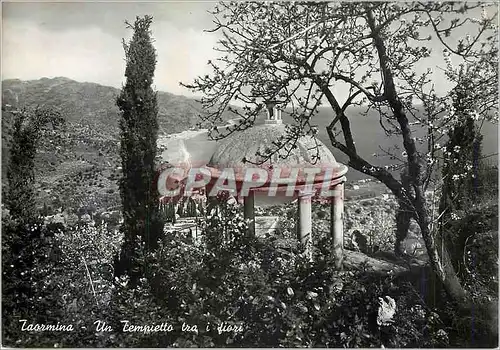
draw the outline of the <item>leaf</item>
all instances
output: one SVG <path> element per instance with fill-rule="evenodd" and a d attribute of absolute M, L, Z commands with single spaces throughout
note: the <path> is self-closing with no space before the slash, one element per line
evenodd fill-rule
<path fill-rule="evenodd" d="M 306 306 L 299 304 L 298 307 L 302 312 L 306 313 L 308 312 L 308 308 Z"/>
<path fill-rule="evenodd" d="M 308 291 L 306 297 L 308 299 L 315 299 L 318 295 L 317 293 L 310 291 Z"/>

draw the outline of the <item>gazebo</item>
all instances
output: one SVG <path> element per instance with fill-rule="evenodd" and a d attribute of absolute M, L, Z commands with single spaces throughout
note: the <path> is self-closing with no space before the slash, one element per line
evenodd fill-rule
<path fill-rule="evenodd" d="M 334 254 L 337 258 L 339 267 L 342 261 L 343 251 L 343 219 L 344 183 L 346 179 L 347 166 L 338 163 L 333 155 L 321 141 L 312 136 L 304 136 L 297 138 L 293 149 L 279 150 L 268 159 L 262 157 L 268 149 L 275 149 L 280 136 L 288 136 L 287 128 L 282 119 L 278 101 L 268 101 L 266 105 L 267 109 L 267 118 L 263 124 L 253 126 L 241 132 L 236 132 L 219 141 L 208 165 L 215 180 L 224 173 L 225 169 L 232 169 L 235 179 L 227 179 L 236 182 L 237 192 L 234 196 L 243 197 L 244 209 L 244 217 L 251 220 L 249 234 L 255 234 L 255 218 L 254 205 L 266 197 L 277 195 L 277 201 L 283 202 L 297 200 L 299 212 L 297 230 L 299 241 L 309 247 L 312 240 L 312 214 L 311 205 L 312 199 L 318 192 L 327 193 L 326 198 L 331 204 L 331 214 L 330 231 L 334 245 Z M 262 180 L 263 170 L 267 175 L 266 181 Z M 213 181 L 210 186 L 215 186 Z"/>

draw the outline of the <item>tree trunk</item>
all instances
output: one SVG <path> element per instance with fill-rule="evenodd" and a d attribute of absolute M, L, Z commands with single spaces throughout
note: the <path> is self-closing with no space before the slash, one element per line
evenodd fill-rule
<path fill-rule="evenodd" d="M 396 256 L 401 256 L 405 253 L 401 249 L 401 245 L 408 235 L 411 219 L 411 213 L 408 213 L 408 209 L 402 204 L 400 204 L 396 216 L 396 235 L 394 248 L 394 252 Z"/>
<path fill-rule="evenodd" d="M 466 295 L 464 290 L 457 275 L 444 240 L 439 234 L 434 240 L 433 234 L 429 229 L 430 218 L 426 210 L 418 211 L 419 218 L 418 223 L 420 227 L 433 270 L 438 280 L 443 286 L 447 294 L 456 302 L 462 305 L 466 304 Z M 422 203 L 418 206 L 424 208 L 426 204 Z"/>
<path fill-rule="evenodd" d="M 423 187 L 422 174 L 422 170 L 415 144 L 415 140 L 409 126 L 409 122 L 404 110 L 403 105 L 397 93 L 394 81 L 394 77 L 390 66 L 383 37 L 378 29 L 374 15 L 371 9 L 372 4 L 366 4 L 366 19 L 372 33 L 373 43 L 377 51 L 379 58 L 381 71 L 384 79 L 384 95 L 396 118 L 400 126 L 403 138 L 403 144 L 408 158 L 409 180 L 415 192 L 415 196 L 413 200 L 415 216 L 420 227 L 423 239 L 425 243 L 431 265 L 437 277 L 452 300 L 461 304 L 465 301 L 465 291 L 461 285 L 451 261 L 449 254 L 445 245 L 439 240 L 436 242 L 434 235 L 430 230 L 430 222 L 425 195 Z"/>
<path fill-rule="evenodd" d="M 411 206 L 410 206 L 404 201 L 398 200 L 399 207 L 396 216 L 396 238 L 395 242 L 394 253 L 398 256 L 404 255 L 401 249 L 401 244 L 406 238 L 408 234 L 409 229 L 411 220 L 413 215 Z M 408 176 L 408 172 L 407 169 L 404 169 L 401 174 L 401 182 L 403 187 L 407 192 L 411 194 L 411 188 Z"/>

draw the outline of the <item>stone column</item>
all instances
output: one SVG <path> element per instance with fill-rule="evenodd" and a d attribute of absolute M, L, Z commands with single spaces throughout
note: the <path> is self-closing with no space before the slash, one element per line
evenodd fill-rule
<path fill-rule="evenodd" d="M 251 235 L 255 235 L 255 223 L 254 202 L 254 193 L 251 189 L 248 194 L 248 196 L 244 197 L 244 219 L 246 220 L 248 219 L 253 220 L 249 223 L 248 232 Z"/>
<path fill-rule="evenodd" d="M 298 206 L 299 217 L 298 228 L 298 234 L 300 242 L 306 246 L 307 254 L 311 254 L 312 234 L 312 215 L 311 206 L 313 191 L 299 191 Z"/>
<path fill-rule="evenodd" d="M 335 263 L 335 267 L 338 269 L 342 269 L 344 244 L 343 239 L 343 227 L 344 205 L 344 183 L 340 183 L 333 188 L 336 194 L 332 197 L 330 197 L 331 201 L 331 206 L 330 215 L 331 213 L 330 231 L 333 241 L 333 252 Z"/>

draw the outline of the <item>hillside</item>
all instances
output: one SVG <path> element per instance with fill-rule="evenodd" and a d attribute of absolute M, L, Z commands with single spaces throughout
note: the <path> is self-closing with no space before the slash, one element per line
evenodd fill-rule
<path fill-rule="evenodd" d="M 105 208 L 119 204 L 118 186 L 116 182 L 120 175 L 119 142 L 119 111 L 115 102 L 120 90 L 115 88 L 92 83 L 83 83 L 62 77 L 52 79 L 44 78 L 38 80 L 24 81 L 14 79 L 2 81 L 2 107 L 6 107 L 2 117 L 2 179 L 5 179 L 8 162 L 13 115 L 9 110 L 24 106 L 31 107 L 40 106 L 52 108 L 61 112 L 66 121 L 65 131 L 43 138 L 36 161 L 37 177 L 37 189 L 39 193 L 40 207 L 44 204 L 54 209 L 62 207 L 77 210 L 81 208 Z M 193 99 L 164 92 L 158 92 L 159 120 L 160 134 L 176 133 L 193 128 L 200 122 L 199 115 L 203 113 L 200 103 Z"/>
<path fill-rule="evenodd" d="M 61 111 L 68 121 L 84 125 L 92 125 L 105 128 L 103 131 L 113 134 L 118 133 L 119 111 L 115 102 L 120 90 L 114 87 L 104 86 L 95 83 L 79 82 L 63 77 L 52 78 L 43 78 L 38 80 L 22 81 L 17 79 L 3 80 L 2 95 L 5 101 L 17 99 L 17 106 L 45 106 L 55 108 Z M 158 98 L 160 131 L 164 133 L 176 133 L 187 129 L 196 125 L 199 120 L 198 116 L 203 113 L 200 103 L 193 99 L 159 91 Z"/>

